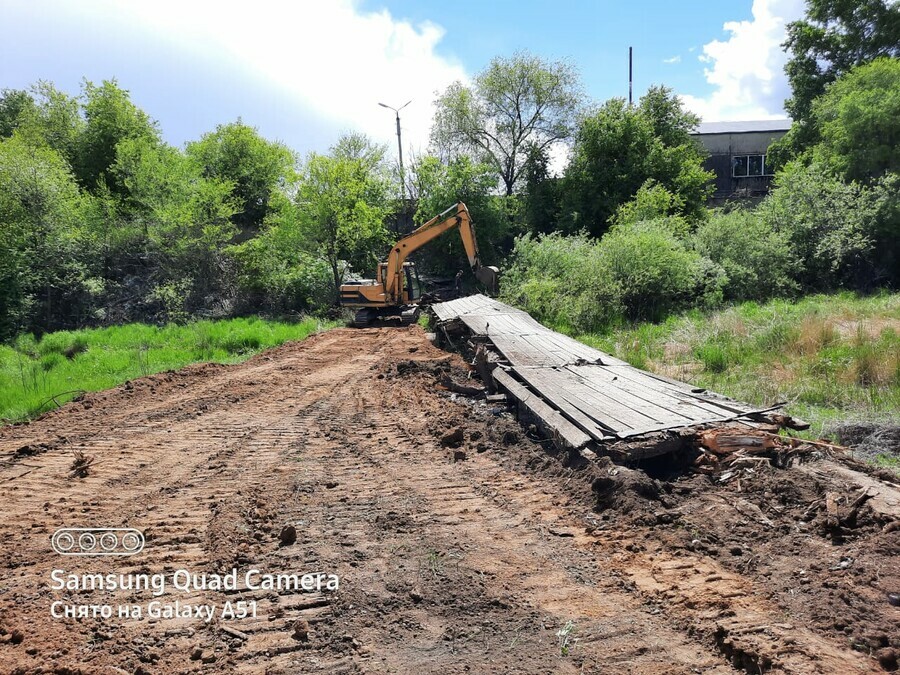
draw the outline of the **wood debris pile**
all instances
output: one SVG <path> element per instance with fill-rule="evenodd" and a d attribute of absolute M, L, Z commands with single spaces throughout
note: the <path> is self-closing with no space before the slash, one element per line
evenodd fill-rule
<path fill-rule="evenodd" d="M 777 434 L 778 426 L 758 425 L 754 428 L 742 425 L 711 428 L 697 434 L 694 444 L 699 453 L 693 464 L 694 471 L 715 476 L 719 482 L 725 483 L 767 468 L 788 468 L 799 458 L 815 453 L 819 455 L 845 450 L 841 447 L 820 441 L 813 441 Z"/>

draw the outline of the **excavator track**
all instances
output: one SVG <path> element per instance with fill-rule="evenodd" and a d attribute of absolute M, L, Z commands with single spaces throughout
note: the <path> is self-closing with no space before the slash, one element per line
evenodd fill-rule
<path fill-rule="evenodd" d="M 395 325 L 407 326 L 416 322 L 421 314 L 421 307 L 417 305 L 409 305 L 398 308 L 394 307 L 381 309 L 368 307 L 360 309 L 355 315 L 351 326 L 357 328 L 362 328 L 378 326 Z"/>
<path fill-rule="evenodd" d="M 362 308 L 356 312 L 352 324 L 353 327 L 360 328 L 368 327 L 374 324 L 378 319 L 378 311 L 372 308 Z"/>

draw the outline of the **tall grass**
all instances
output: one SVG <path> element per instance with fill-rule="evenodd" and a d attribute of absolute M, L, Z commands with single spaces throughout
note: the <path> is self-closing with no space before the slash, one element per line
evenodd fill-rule
<path fill-rule="evenodd" d="M 160 327 L 142 324 L 51 333 L 37 339 L 31 334 L 22 335 L 12 344 L 0 346 L 0 423 L 28 419 L 64 403 L 82 391 L 95 391 L 115 386 L 127 380 L 198 362 L 237 363 L 262 350 L 293 340 L 301 340 L 311 334 L 336 325 L 311 318 L 295 323 L 276 322 L 254 318 L 243 318 L 219 321 L 199 321 L 185 326 L 171 325 Z"/>
<path fill-rule="evenodd" d="M 647 323 L 618 328 L 605 333 L 575 336 L 584 342 L 615 355 L 636 366 L 681 379 L 760 406 L 787 401 L 786 412 L 812 422 L 811 434 L 820 435 L 829 422 L 847 419 L 900 419 L 900 294 L 883 294 L 867 297 L 844 293 L 833 295 L 813 295 L 794 302 L 781 300 L 764 303 L 748 302 L 716 312 L 691 311 L 655 324 Z"/>

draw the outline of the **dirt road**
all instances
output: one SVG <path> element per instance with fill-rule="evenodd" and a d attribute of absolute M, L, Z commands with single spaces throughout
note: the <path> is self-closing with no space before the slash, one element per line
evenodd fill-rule
<path fill-rule="evenodd" d="M 818 532 L 816 504 L 826 488 L 851 495 L 854 481 L 815 468 L 790 476 L 762 474 L 754 484 L 713 486 L 705 475 L 666 482 L 639 474 L 632 490 L 604 494 L 602 481 L 618 468 L 571 468 L 500 410 L 441 391 L 436 372 L 465 376 L 465 363 L 429 345 L 419 327 L 407 329 L 334 330 L 260 355 L 242 366 L 199 366 L 146 378 L 82 399 L 30 424 L 0 430 L 0 673 L 69 673 L 294 672 L 585 673 L 879 672 L 897 667 L 899 610 L 885 593 L 899 591 L 898 530 L 866 505 L 838 538 Z M 232 568 L 278 574 L 321 572 L 339 576 L 338 591 L 261 590 L 193 591 L 53 591 L 50 573 L 228 573 Z M 256 618 L 51 618 L 51 603 L 131 603 L 146 607 L 151 600 L 197 605 L 256 600 Z M 70 558 L 52 552 L 49 537 L 61 527 L 138 527 L 148 542 L 142 554 L 120 558 Z M 85 477 L 71 475 L 76 451 L 93 458 Z M 296 527 L 296 542 L 280 542 L 285 525 Z"/>

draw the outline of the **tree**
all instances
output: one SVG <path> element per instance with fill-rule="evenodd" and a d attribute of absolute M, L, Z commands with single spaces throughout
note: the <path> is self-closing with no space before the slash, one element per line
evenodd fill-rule
<path fill-rule="evenodd" d="M 97 191 L 103 184 L 115 195 L 124 194 L 124 187 L 113 174 L 112 167 L 116 160 L 117 147 L 122 141 L 142 138 L 156 143 L 160 142 L 160 134 L 155 122 L 131 101 L 129 92 L 119 87 L 115 80 L 105 80 L 98 86 L 89 81 L 84 82 L 82 95 L 84 103 L 85 127 L 78 137 L 77 158 L 75 162 L 76 175 L 83 186 L 90 191 Z"/>
<path fill-rule="evenodd" d="M 467 205 L 476 229 L 480 252 L 486 264 L 497 263 L 501 256 L 500 250 L 508 236 L 509 227 L 501 198 L 492 194 L 496 186 L 496 178 L 491 165 L 474 163 L 469 157 L 459 157 L 445 163 L 435 156 L 424 156 L 415 162 L 413 168 L 413 184 L 417 197 L 418 208 L 414 220 L 419 226 L 460 201 Z M 449 233 L 429 244 L 415 254 L 417 263 L 428 272 L 435 274 L 451 275 L 461 269 L 469 269 L 460 236 Z"/>
<path fill-rule="evenodd" d="M 827 85 L 857 66 L 883 56 L 896 58 L 900 56 L 900 4 L 892 0 L 807 0 L 806 18 L 788 23 L 786 40 L 783 46 L 791 54 L 785 68 L 792 91 L 791 98 L 785 101 L 785 107 L 795 123 L 790 132 L 769 150 L 773 165 L 781 165 L 818 141 L 820 132 L 812 119 L 814 100 L 824 93 Z"/>
<path fill-rule="evenodd" d="M 360 271 L 374 268 L 378 261 L 378 253 L 382 247 L 387 246 L 387 231 L 384 226 L 384 218 L 388 215 L 390 186 L 384 161 L 385 148 L 381 147 L 378 153 L 366 153 L 361 157 L 349 156 L 346 150 L 349 143 L 343 138 L 331 151 L 329 155 L 311 154 L 302 169 L 296 200 L 299 217 L 307 244 L 306 248 L 328 264 L 334 286 L 334 298 L 338 298 L 347 264 Z"/>
<path fill-rule="evenodd" d="M 146 262 L 156 274 L 159 285 L 176 284 L 185 291 L 180 303 L 191 302 L 221 286 L 223 249 L 237 231 L 230 219 L 237 207 L 231 196 L 232 183 L 203 176 L 199 166 L 179 150 L 146 138 L 137 138 L 119 142 L 114 174 L 127 190 L 131 214 L 143 225 L 146 251 Z"/>
<path fill-rule="evenodd" d="M 560 178 L 550 174 L 550 160 L 547 150 L 532 145 L 528 150 L 524 173 L 524 183 L 522 193 L 523 214 L 529 231 L 533 233 L 550 233 L 558 227 L 562 195 Z"/>
<path fill-rule="evenodd" d="M 204 177 L 231 182 L 233 186 L 233 195 L 239 206 L 233 220 L 244 237 L 251 236 L 259 231 L 266 217 L 282 206 L 285 192 L 296 180 L 295 157 L 292 151 L 282 144 L 264 139 L 255 128 L 244 124 L 240 119 L 234 123 L 218 126 L 215 131 L 204 135 L 200 141 L 188 144 L 187 152 L 201 166 Z"/>
<path fill-rule="evenodd" d="M 821 141 L 815 149 L 814 154 L 836 170 L 846 180 L 870 181 L 891 172 L 900 172 L 900 60 L 882 58 L 855 68 L 828 86 L 824 94 L 813 102 L 812 118 L 821 135 Z"/>
<path fill-rule="evenodd" d="M 91 255 L 81 255 L 85 239 L 81 226 L 84 201 L 65 161 L 52 148 L 31 146 L 25 137 L 15 133 L 10 139 L 0 140 L 0 336 L 7 337 L 22 329 L 53 329 L 68 321 L 81 319 L 83 306 L 77 299 L 99 286 L 91 276 Z"/>
<path fill-rule="evenodd" d="M 655 86 L 650 87 L 645 95 L 639 100 L 638 109 L 650 123 L 653 133 L 665 146 L 674 147 L 691 144 L 692 140 L 690 135 L 700 122 L 699 116 L 685 109 L 673 89 L 663 86 Z"/>
<path fill-rule="evenodd" d="M 0 139 L 10 137 L 17 128 L 22 124 L 23 120 L 35 115 L 37 107 L 33 98 L 26 90 L 4 89 L 0 92 Z"/>
<path fill-rule="evenodd" d="M 525 52 L 519 52 L 508 58 L 494 58 L 487 69 L 477 75 L 471 88 L 455 81 L 436 101 L 436 111 L 432 135 L 432 143 L 445 155 L 469 154 L 478 162 L 484 162 L 493 167 L 507 195 L 512 195 L 523 171 L 528 147 L 544 149 L 571 137 L 581 89 L 577 72 L 574 67 L 564 62 L 549 62 Z"/>
<path fill-rule="evenodd" d="M 78 138 L 84 127 L 84 120 L 81 115 L 81 108 L 78 99 L 58 90 L 50 82 L 39 81 L 27 91 L 19 90 L 5 90 L 0 99 L 0 138 L 11 136 L 15 131 L 27 138 L 30 145 L 44 145 L 53 149 L 71 165 L 75 164 Z"/>
<path fill-rule="evenodd" d="M 610 99 L 593 114 L 585 116 L 579 124 L 571 160 L 564 174 L 562 224 L 571 231 L 586 229 L 594 236 L 600 236 L 607 229 L 608 221 L 620 206 L 628 202 L 649 179 L 653 179 L 677 198 L 678 213 L 692 219 L 702 218 L 709 193 L 712 174 L 702 168 L 703 156 L 698 146 L 691 141 L 686 131 L 696 118 L 682 111 L 680 101 L 665 88 L 650 90 L 637 107 L 629 107 L 622 98 Z"/>

